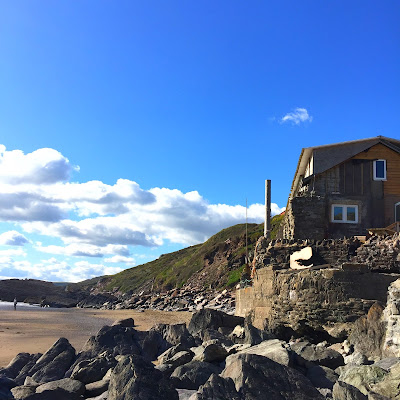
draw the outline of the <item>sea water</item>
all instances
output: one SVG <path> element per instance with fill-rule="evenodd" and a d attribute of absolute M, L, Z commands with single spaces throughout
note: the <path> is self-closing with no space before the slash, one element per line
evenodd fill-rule
<path fill-rule="evenodd" d="M 40 306 L 38 305 L 19 302 L 17 304 L 17 310 L 20 309 L 25 309 L 40 308 Z M 14 309 L 14 305 L 13 302 L 0 301 L 0 310 L 12 310 Z"/>

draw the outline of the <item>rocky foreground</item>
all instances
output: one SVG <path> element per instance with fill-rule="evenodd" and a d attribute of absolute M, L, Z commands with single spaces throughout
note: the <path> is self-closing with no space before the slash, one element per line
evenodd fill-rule
<path fill-rule="evenodd" d="M 370 399 L 379 400 L 400 398 L 400 280 L 391 285 L 386 309 L 377 304 L 373 306 L 367 316 L 361 318 L 352 325 L 350 334 L 345 337 L 343 328 L 325 332 L 325 340 L 320 343 L 321 331 L 289 331 L 283 326 L 268 330 L 259 330 L 243 318 L 206 308 L 194 313 L 189 324 L 159 324 L 147 331 L 135 331 L 133 319 L 121 320 L 103 328 L 88 340 L 81 351 L 77 353 L 66 338 L 61 338 L 44 354 L 19 353 L 0 373 L 0 399 L 33 400 L 73 400 L 77 399 L 142 400 L 217 400 L 288 399 L 293 400 L 324 399 L 347 400 Z"/>

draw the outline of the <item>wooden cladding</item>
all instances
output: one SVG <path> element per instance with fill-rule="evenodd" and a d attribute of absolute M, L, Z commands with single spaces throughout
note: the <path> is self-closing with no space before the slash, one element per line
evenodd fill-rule
<path fill-rule="evenodd" d="M 371 167 L 373 160 L 382 159 L 386 160 L 387 170 L 387 180 L 383 182 L 383 190 L 385 195 L 400 195 L 400 154 L 390 149 L 382 144 L 377 144 L 369 149 L 358 154 L 351 159 L 354 160 L 371 160 Z"/>

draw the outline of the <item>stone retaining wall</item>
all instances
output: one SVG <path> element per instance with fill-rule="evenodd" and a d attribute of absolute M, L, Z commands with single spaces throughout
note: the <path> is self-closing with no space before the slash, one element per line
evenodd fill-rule
<path fill-rule="evenodd" d="M 238 289 L 236 297 L 236 315 L 245 316 L 249 314 L 253 314 L 253 324 L 257 327 L 272 326 L 282 323 L 296 329 L 301 320 L 306 320 L 309 325 L 317 329 L 328 322 L 345 322 L 354 321 L 359 317 L 365 314 L 373 303 L 377 300 L 386 303 L 387 289 L 391 282 L 399 278 L 399 274 L 372 273 L 366 266 L 344 264 L 342 268 L 333 268 L 279 271 L 270 266 L 257 270 L 257 274 L 252 287 Z"/>

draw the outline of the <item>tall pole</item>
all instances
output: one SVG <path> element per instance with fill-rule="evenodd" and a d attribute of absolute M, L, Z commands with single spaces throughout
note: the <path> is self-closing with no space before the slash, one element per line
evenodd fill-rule
<path fill-rule="evenodd" d="M 268 239 L 270 238 L 271 224 L 271 180 L 266 180 L 265 183 L 265 216 L 264 233 L 264 237 Z"/>
<path fill-rule="evenodd" d="M 248 263 L 248 234 L 247 217 L 247 197 L 246 199 L 246 266 Z"/>

